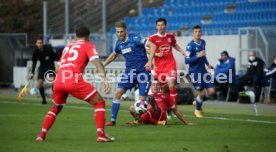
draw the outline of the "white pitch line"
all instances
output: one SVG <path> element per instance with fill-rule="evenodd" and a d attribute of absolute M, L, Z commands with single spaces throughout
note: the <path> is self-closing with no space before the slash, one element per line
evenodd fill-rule
<path fill-rule="evenodd" d="M 276 122 L 272 121 L 265 121 L 259 120 L 245 119 L 238 119 L 232 118 L 218 117 L 204 117 L 206 116 L 202 117 L 202 118 L 211 119 L 219 120 L 232 121 L 247 122 L 259 123 L 272 124 L 276 124 Z"/>
<path fill-rule="evenodd" d="M 246 122 L 256 123 L 271 124 L 276 124 L 276 122 L 274 121 L 264 121 L 260 120 L 244 119 L 227 118 L 223 117 L 207 117 L 205 116 L 199 119 L 209 119 L 220 120 L 229 121 Z M 13 102 L 1 101 L 0 103 L 9 104 L 14 104 L 21 105 L 19 104 L 27 105 L 40 106 L 44 106 L 44 105 L 33 103 L 21 103 Z M 74 109 L 78 109 L 93 110 L 93 108 L 88 107 L 74 106 L 70 105 L 66 105 L 66 107 Z M 196 116 L 189 115 L 185 115 L 185 117 L 193 117 L 193 118 Z M 120 111 L 129 113 L 129 111 L 125 110 L 120 110 Z M 8 113 L 7 116 L 18 116 L 16 115 L 10 115 Z M 5 114 L 0 114 L 0 116 L 2 116 L 7 115 Z M 111 111 L 110 109 L 106 109 L 107 111 Z"/>

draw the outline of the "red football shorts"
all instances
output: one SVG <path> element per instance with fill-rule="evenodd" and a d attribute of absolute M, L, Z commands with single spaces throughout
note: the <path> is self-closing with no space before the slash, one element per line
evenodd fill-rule
<path fill-rule="evenodd" d="M 151 107 L 148 111 L 148 112 L 145 113 L 141 115 L 141 121 L 145 124 L 155 124 L 159 121 L 165 121 L 167 119 L 167 115 L 166 111 L 162 110 L 163 109 L 158 108 L 158 112 L 154 115 L 153 116 L 153 111 Z"/>
<path fill-rule="evenodd" d="M 54 104 L 59 105 L 64 105 L 69 94 L 78 99 L 86 101 L 89 101 L 98 94 L 97 90 L 89 83 L 84 80 L 80 75 L 77 81 L 77 82 L 72 81 L 72 83 L 68 82 L 68 81 L 65 83 L 54 83 L 52 99 L 53 99 Z"/>
<path fill-rule="evenodd" d="M 163 86 L 167 83 L 167 79 L 176 79 L 177 77 L 177 73 L 176 68 L 171 68 L 170 70 L 162 69 L 163 70 L 155 69 L 156 70 L 152 71 L 153 77 L 154 75 L 154 78 L 159 80 L 161 84 L 161 86 Z"/>

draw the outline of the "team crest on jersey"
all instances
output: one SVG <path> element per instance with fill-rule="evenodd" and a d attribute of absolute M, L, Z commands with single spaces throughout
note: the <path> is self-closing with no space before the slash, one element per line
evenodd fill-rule
<path fill-rule="evenodd" d="M 164 45 L 161 45 L 158 49 L 163 52 L 168 52 L 170 50 L 171 46 L 167 44 L 162 44 Z"/>

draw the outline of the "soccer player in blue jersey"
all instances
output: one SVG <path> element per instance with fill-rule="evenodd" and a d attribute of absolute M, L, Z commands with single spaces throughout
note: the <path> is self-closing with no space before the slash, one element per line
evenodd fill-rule
<path fill-rule="evenodd" d="M 108 126 L 116 126 L 116 121 L 117 116 L 120 106 L 120 98 L 128 89 L 132 89 L 137 83 L 139 90 L 139 100 L 146 100 L 146 97 L 149 90 L 151 80 L 149 71 L 146 70 L 146 64 L 149 64 L 144 42 L 142 41 L 141 37 L 135 34 L 128 34 L 127 31 L 126 25 L 124 21 L 120 21 L 116 23 L 116 34 L 118 38 L 117 43 L 116 41 L 115 52 L 111 53 L 104 63 L 104 66 L 106 66 L 117 58 L 118 55 L 122 55 L 125 59 L 125 63 L 126 67 L 125 71 L 122 76 L 114 95 L 114 100 L 113 98 L 112 104 L 111 121 L 106 124 Z"/>
<path fill-rule="evenodd" d="M 209 96 L 214 95 L 215 91 L 213 83 L 211 79 L 211 75 L 207 72 L 206 67 L 207 65 L 209 69 L 215 68 L 211 65 L 210 65 L 206 57 L 206 51 L 205 49 L 206 43 L 202 38 L 201 40 L 202 31 L 201 33 L 201 28 L 199 25 L 195 25 L 192 29 L 192 34 L 194 39 L 188 43 L 186 50 L 186 54 L 185 63 L 190 65 L 189 66 L 189 74 L 192 80 L 194 86 L 197 91 L 198 89 L 198 95 L 196 99 L 196 108 L 194 113 L 196 117 L 202 117 L 202 105 L 203 99 L 205 95 L 205 90 L 207 90 Z"/>

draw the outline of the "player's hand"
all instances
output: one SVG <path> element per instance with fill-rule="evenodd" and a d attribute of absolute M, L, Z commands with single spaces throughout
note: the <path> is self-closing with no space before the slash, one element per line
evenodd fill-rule
<path fill-rule="evenodd" d="M 104 83 L 104 88 L 103 88 L 105 93 L 108 94 L 110 93 L 110 87 L 108 82 L 105 78 Z"/>
<path fill-rule="evenodd" d="M 145 70 L 151 71 L 153 69 L 152 62 L 150 61 L 148 61 L 144 67 L 147 69 Z"/>
<path fill-rule="evenodd" d="M 205 51 L 201 51 L 197 54 L 197 58 L 200 58 L 206 55 L 206 51 L 204 50 Z"/>
<path fill-rule="evenodd" d="M 160 57 L 160 58 L 163 57 L 163 53 L 161 52 L 159 53 L 155 53 L 155 56 Z"/>
<path fill-rule="evenodd" d="M 186 51 L 182 51 L 181 53 L 185 58 L 187 56 L 185 52 Z"/>
<path fill-rule="evenodd" d="M 211 69 L 215 69 L 215 67 L 211 65 L 208 65 L 208 68 Z"/>
<path fill-rule="evenodd" d="M 33 79 L 34 75 L 32 72 L 29 76 L 29 80 Z"/>

